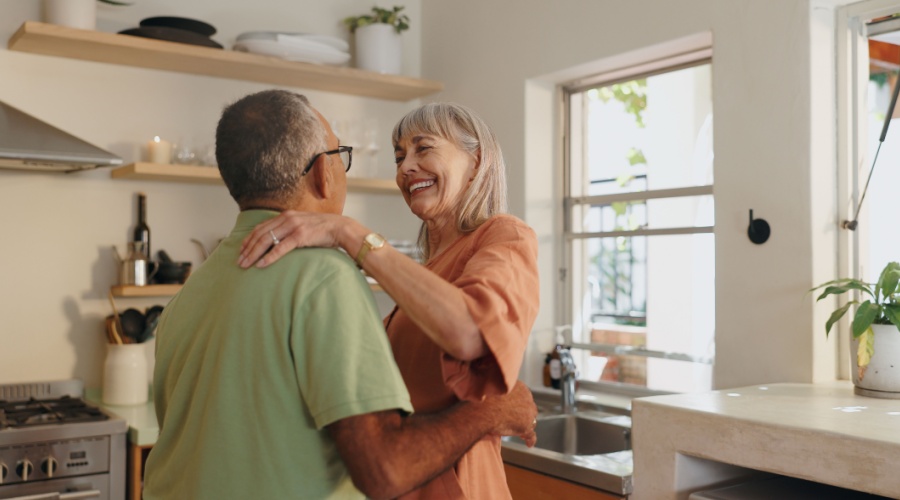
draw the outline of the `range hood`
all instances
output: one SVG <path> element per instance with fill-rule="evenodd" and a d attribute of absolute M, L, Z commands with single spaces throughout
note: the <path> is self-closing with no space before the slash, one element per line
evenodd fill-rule
<path fill-rule="evenodd" d="M 67 172 L 121 165 L 124 161 L 119 157 L 65 132 L 0 101 L 0 168 L 60 172 Z"/>

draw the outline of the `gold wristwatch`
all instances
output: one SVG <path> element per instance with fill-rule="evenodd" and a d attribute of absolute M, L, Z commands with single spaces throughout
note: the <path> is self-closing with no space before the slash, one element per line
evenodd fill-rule
<path fill-rule="evenodd" d="M 355 259 L 358 267 L 362 268 L 363 261 L 369 252 L 377 250 L 385 246 L 386 241 L 382 235 L 373 232 L 364 237 L 363 244 L 358 253 Z"/>

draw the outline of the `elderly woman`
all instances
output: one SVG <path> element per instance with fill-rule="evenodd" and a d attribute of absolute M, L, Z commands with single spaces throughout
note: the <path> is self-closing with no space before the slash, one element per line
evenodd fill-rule
<path fill-rule="evenodd" d="M 450 406 L 460 400 L 477 400 L 486 396 L 510 392 L 517 379 L 529 333 L 538 311 L 537 236 L 524 222 L 506 213 L 506 168 L 497 139 L 485 123 L 468 108 L 452 103 L 430 103 L 411 112 L 399 121 L 392 133 L 397 168 L 396 181 L 410 210 L 423 221 L 418 242 L 425 259 L 424 267 L 388 245 L 383 238 L 348 216 L 287 212 L 258 226 L 244 242 L 239 265 L 266 267 L 293 248 L 313 246 L 340 247 L 356 259 L 358 266 L 374 278 L 398 305 L 384 321 L 393 352 L 417 413 L 430 413 Z M 499 436 L 482 440 L 465 453 L 454 466 L 405 498 L 510 498 L 501 457 Z"/>

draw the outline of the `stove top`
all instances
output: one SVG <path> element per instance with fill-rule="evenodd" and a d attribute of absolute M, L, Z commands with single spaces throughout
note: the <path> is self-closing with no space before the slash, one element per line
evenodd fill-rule
<path fill-rule="evenodd" d="M 8 428 L 20 428 L 54 424 L 103 421 L 110 417 L 97 408 L 86 403 L 80 398 L 68 396 L 63 396 L 58 398 L 46 399 L 37 399 L 31 398 L 24 401 L 10 401 L 0 400 L 0 430 Z"/>
<path fill-rule="evenodd" d="M 31 383 L 23 384 L 0 384 L 0 447 L 32 442 L 79 438 L 90 436 L 117 434 L 126 432 L 127 424 L 124 420 L 108 413 L 83 399 L 83 385 L 79 380 L 74 380 Z"/>
<path fill-rule="evenodd" d="M 84 401 L 83 383 L 75 378 L 70 380 L 13 384 L 0 384 L 0 498 L 95 498 L 99 500 L 117 500 L 125 497 L 126 436 L 127 421 Z"/>

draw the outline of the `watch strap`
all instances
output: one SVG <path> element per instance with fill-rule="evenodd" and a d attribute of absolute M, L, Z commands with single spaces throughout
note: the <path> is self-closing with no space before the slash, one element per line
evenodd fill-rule
<path fill-rule="evenodd" d="M 358 267 L 362 269 L 363 262 L 369 252 L 380 248 L 385 245 L 385 240 L 379 233 L 370 233 L 363 239 L 363 243 L 355 259 Z M 371 242 L 375 239 L 375 243 Z"/>

